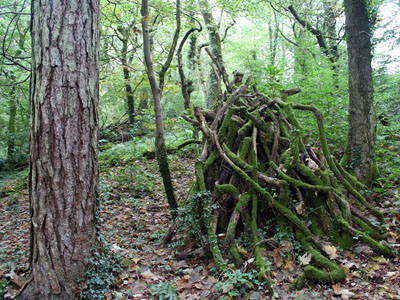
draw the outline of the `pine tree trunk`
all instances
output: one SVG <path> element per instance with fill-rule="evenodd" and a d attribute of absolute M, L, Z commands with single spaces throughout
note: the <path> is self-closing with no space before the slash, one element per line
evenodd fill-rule
<path fill-rule="evenodd" d="M 376 113 L 373 101 L 373 92 L 372 79 L 370 29 L 366 5 L 365 1 L 357 1 L 345 0 L 346 28 L 348 55 L 349 81 L 349 128 L 348 141 L 345 161 L 349 169 L 353 172 L 359 180 L 367 184 L 374 180 L 377 174 L 374 158 L 374 152 L 376 129 Z"/>
<path fill-rule="evenodd" d="M 99 0 L 74 0 L 66 2 L 55 0 L 53 1 L 32 1 L 32 49 L 31 109 L 30 166 L 29 186 L 31 213 L 31 274 L 21 295 L 21 299 L 60 299 L 64 300 L 75 299 L 79 293 L 77 281 L 82 278 L 90 256 L 90 248 L 95 246 L 95 225 L 96 191 L 98 179 L 98 151 L 97 147 L 98 123 L 97 107 L 98 103 L 98 69 L 99 55 L 98 51 L 99 39 L 98 28 Z"/>

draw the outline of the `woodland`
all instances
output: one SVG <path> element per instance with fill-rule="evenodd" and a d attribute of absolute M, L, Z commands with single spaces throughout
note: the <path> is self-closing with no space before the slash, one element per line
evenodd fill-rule
<path fill-rule="evenodd" d="M 400 51 L 400 3 L 392 0 L 289 0 L 142 1 L 124 0 L 18 1 L 0 0 L 0 299 L 332 299 L 400 299 Z"/>

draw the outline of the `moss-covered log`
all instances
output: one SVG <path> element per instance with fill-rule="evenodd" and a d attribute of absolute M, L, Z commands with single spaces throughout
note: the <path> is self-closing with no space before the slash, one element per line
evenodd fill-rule
<path fill-rule="evenodd" d="M 196 174 L 198 191 L 210 193 L 198 202 L 198 213 L 192 215 L 197 219 L 186 225 L 201 224 L 197 228 L 208 240 L 206 244 L 215 261 L 216 266 L 223 272 L 231 262 L 238 268 L 249 258 L 239 249 L 248 248 L 245 253 L 254 255 L 254 267 L 258 269 L 259 275 L 271 284 L 265 261 L 272 258 L 262 256 L 268 251 L 261 251 L 261 247 L 269 246 L 261 241 L 271 239 L 278 231 L 294 237 L 301 245 L 303 251 L 309 253 L 312 258 L 311 265 L 305 267 L 303 274 L 292 283 L 291 288 L 300 289 L 307 280 L 331 283 L 344 280 L 345 274 L 335 261 L 326 256 L 323 245 L 337 245 L 343 248 L 350 248 L 356 239 L 368 245 L 376 252 L 389 257 L 393 255 L 392 250 L 382 240 L 379 223 L 383 220 L 383 214 L 365 199 L 360 191 L 362 186 L 355 178 L 340 166 L 329 150 L 322 115 L 314 106 L 292 105 L 285 99 L 271 99 L 260 92 L 250 93 L 247 85 L 242 85 L 222 98 L 226 100 L 215 113 L 215 119 L 211 122 L 207 121 L 200 108 L 195 108 L 195 123 L 203 133 L 203 151 L 196 168 Z M 312 147 L 304 143 L 306 139 L 300 122 L 296 115 L 298 110 L 309 112 L 311 117 L 316 118 L 319 145 Z M 242 236 L 251 234 L 246 245 L 240 243 Z M 225 237 L 225 242 L 216 237 Z"/>

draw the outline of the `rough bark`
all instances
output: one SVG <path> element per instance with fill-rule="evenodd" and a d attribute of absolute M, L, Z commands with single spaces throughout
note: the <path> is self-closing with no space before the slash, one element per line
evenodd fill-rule
<path fill-rule="evenodd" d="M 377 171 L 374 156 L 374 151 L 376 131 L 376 113 L 373 101 L 372 71 L 371 64 L 371 41 L 370 28 L 365 1 L 357 1 L 345 0 L 346 28 L 347 43 L 348 55 L 349 83 L 349 128 L 347 148 L 342 164 L 347 166 L 356 176 L 359 180 L 367 184 L 371 183 L 377 176 Z"/>
<path fill-rule="evenodd" d="M 98 121 L 97 111 L 98 97 L 98 69 L 99 55 L 98 51 L 99 39 L 98 28 L 99 0 L 76 0 L 65 2 L 59 0 L 47 1 L 34 1 L 32 3 L 32 51 L 30 155 L 29 189 L 31 213 L 31 274 L 21 293 L 21 299 L 60 299 L 64 300 L 75 299 L 79 293 L 77 280 L 81 279 L 91 255 L 90 248 L 95 246 L 95 226 L 96 188 L 98 180 L 98 151 L 97 147 Z"/>
<path fill-rule="evenodd" d="M 156 79 L 154 69 L 151 50 L 148 19 L 149 20 L 148 0 L 142 0 L 141 14 L 142 16 L 143 40 L 144 55 L 149 81 L 151 86 L 154 104 L 154 108 L 156 121 L 156 151 L 159 167 L 171 212 L 173 217 L 175 211 L 178 206 L 174 192 L 171 179 L 165 142 L 164 132 L 161 103 L 161 91 Z"/>

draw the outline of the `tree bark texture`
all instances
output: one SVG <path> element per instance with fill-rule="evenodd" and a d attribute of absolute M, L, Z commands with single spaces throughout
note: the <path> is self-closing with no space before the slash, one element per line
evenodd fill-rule
<path fill-rule="evenodd" d="M 96 188 L 98 180 L 98 150 L 97 146 L 98 124 L 97 106 L 98 102 L 98 87 L 99 39 L 98 28 L 99 0 L 41 1 L 33 0 L 32 5 L 32 67 L 31 90 L 30 166 L 29 185 L 31 212 L 31 276 L 21 294 L 21 299 L 60 299 L 65 300 L 76 299 L 78 292 L 78 281 L 83 275 L 90 257 L 90 248 L 95 246 L 95 226 Z"/>
<path fill-rule="evenodd" d="M 157 82 L 155 75 L 151 50 L 148 19 L 149 20 L 148 0 L 142 0 L 141 14 L 142 18 L 143 38 L 143 44 L 145 61 L 149 80 L 151 86 L 154 104 L 154 108 L 156 121 L 156 135 L 155 140 L 156 151 L 159 167 L 167 197 L 168 202 L 173 216 L 175 210 L 178 206 L 174 192 L 170 173 L 166 148 L 164 134 L 161 101 L 161 90 Z"/>
<path fill-rule="evenodd" d="M 125 28 L 121 26 L 118 30 L 121 34 L 120 39 L 122 43 L 121 56 L 121 60 L 122 64 L 124 81 L 126 93 L 126 97 L 128 109 L 128 116 L 131 127 L 134 125 L 134 119 L 135 115 L 134 106 L 134 97 L 132 87 L 130 83 L 130 73 L 128 63 L 128 48 L 129 36 L 130 28 Z"/>
<path fill-rule="evenodd" d="M 348 141 L 346 153 L 347 159 L 347 165 L 350 170 L 355 173 L 356 177 L 361 181 L 368 184 L 373 180 L 376 175 L 376 166 L 374 160 L 374 150 L 376 131 L 376 113 L 373 101 L 373 90 L 372 81 L 370 29 L 366 4 L 364 0 L 345 0 L 346 28 L 348 55 L 349 81 L 349 126 Z"/>
<path fill-rule="evenodd" d="M 218 31 L 219 29 L 214 20 L 211 10 L 207 1 L 201 1 L 202 11 L 203 18 L 209 33 L 209 41 L 210 49 L 213 55 L 216 56 L 220 64 L 222 64 L 222 58 L 221 39 Z M 206 99 L 206 104 L 208 108 L 212 108 L 216 103 L 219 96 L 219 92 L 221 88 L 221 83 L 216 73 L 210 67 L 210 73 L 207 92 Z"/>

